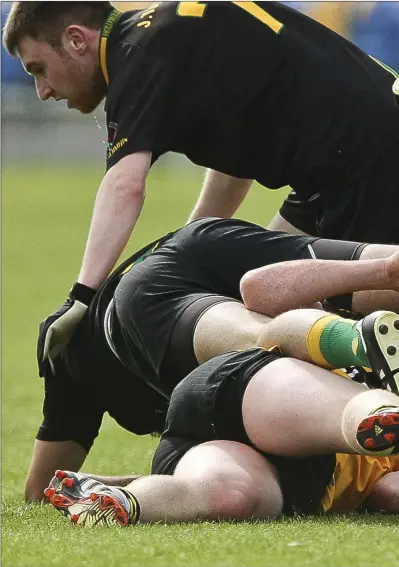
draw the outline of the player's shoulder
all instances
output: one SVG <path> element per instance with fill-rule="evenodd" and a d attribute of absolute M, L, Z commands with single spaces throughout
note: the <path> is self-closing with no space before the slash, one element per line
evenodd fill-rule
<path fill-rule="evenodd" d="M 199 21 L 202 19 L 195 16 L 196 10 L 187 9 L 186 4 L 200 5 L 202 3 L 196 2 L 189 3 L 183 2 L 155 2 L 145 9 L 138 11 L 128 11 L 122 14 L 119 19 L 114 34 L 114 39 L 127 45 L 136 45 L 144 48 L 154 37 L 174 30 L 177 25 L 184 22 L 188 23 L 189 19 L 182 18 L 182 16 L 186 16 L 194 15 L 194 21 Z"/>

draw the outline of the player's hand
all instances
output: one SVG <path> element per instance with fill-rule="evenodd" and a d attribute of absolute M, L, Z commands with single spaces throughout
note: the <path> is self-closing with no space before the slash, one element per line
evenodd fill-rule
<path fill-rule="evenodd" d="M 61 307 L 54 313 L 48 317 L 40 324 L 39 331 L 39 336 L 37 348 L 37 354 L 39 369 L 39 375 L 43 377 L 45 370 L 45 365 L 49 362 L 54 373 L 54 366 L 53 362 L 55 358 L 68 343 L 73 335 L 77 327 L 83 318 L 90 303 L 95 294 L 95 290 L 77 282 L 72 288 L 67 299 Z"/>

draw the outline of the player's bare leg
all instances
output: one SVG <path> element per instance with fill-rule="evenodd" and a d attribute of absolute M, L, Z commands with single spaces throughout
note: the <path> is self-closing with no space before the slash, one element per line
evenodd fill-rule
<path fill-rule="evenodd" d="M 366 390 L 360 385 L 328 371 L 298 360 L 282 358 L 270 363 L 259 371 L 248 384 L 243 399 L 243 419 L 246 431 L 251 441 L 259 448 L 268 453 L 290 456 L 302 456 L 329 453 L 355 453 L 376 456 L 389 455 L 399 452 L 399 396 L 383 390 Z"/>
<path fill-rule="evenodd" d="M 74 523 L 87 526 L 100 525 L 113 525 L 126 526 L 138 523 L 162 522 L 167 523 L 225 519 L 243 520 L 253 518 L 276 518 L 282 513 L 283 499 L 276 470 L 265 458 L 252 448 L 232 441 L 211 441 L 192 448 L 180 460 L 173 476 L 154 475 L 140 478 L 121 490 L 104 485 L 77 473 L 59 470 L 46 491 L 46 496 L 54 506 Z"/>
<path fill-rule="evenodd" d="M 267 326 L 273 320 L 269 317 L 249 310 L 241 303 L 233 301 L 228 301 L 214 305 L 202 314 L 196 325 L 194 334 L 193 343 L 194 350 L 197 361 L 201 364 L 217 355 L 236 350 L 243 350 L 253 348 L 260 345 L 258 343 L 258 338 L 263 328 Z"/>
<path fill-rule="evenodd" d="M 198 362 L 202 363 L 217 355 L 234 350 L 241 350 L 257 347 L 269 349 L 276 346 L 286 355 L 327 368 L 340 368 L 350 366 L 360 366 L 371 367 L 382 380 L 381 385 L 395 392 L 399 391 L 399 376 L 396 372 L 399 367 L 399 316 L 389 312 L 379 312 L 368 316 L 359 322 L 328 314 L 322 310 L 312 309 L 292 310 L 273 319 L 250 311 L 238 302 L 225 302 L 213 306 L 202 315 L 197 324 L 194 335 L 194 350 Z"/>
<path fill-rule="evenodd" d="M 372 505 L 376 510 L 382 510 L 386 512 L 398 514 L 399 512 L 399 472 L 395 471 L 387 474 L 377 481 L 377 482 L 374 486 L 369 498 Z"/>

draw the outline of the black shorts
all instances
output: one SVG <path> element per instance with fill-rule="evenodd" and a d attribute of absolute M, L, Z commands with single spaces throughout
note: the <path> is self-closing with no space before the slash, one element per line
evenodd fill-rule
<path fill-rule="evenodd" d="M 195 221 L 176 232 L 154 252 L 124 275 L 115 292 L 115 325 L 121 327 L 113 333 L 115 348 L 124 365 L 133 372 L 137 373 L 137 361 L 141 357 L 143 369 L 140 373 L 159 381 L 165 393 L 171 393 L 176 384 L 198 365 L 193 350 L 193 339 L 196 322 L 203 313 L 213 305 L 222 301 L 241 300 L 240 281 L 243 275 L 250 270 L 266 265 L 291 260 L 329 257 L 350 259 L 360 244 L 335 242 L 325 243 L 315 238 L 289 235 L 281 232 L 269 231 L 259 226 L 241 220 L 208 218 Z M 351 298 L 343 297 L 339 308 L 350 309 Z"/>
<path fill-rule="evenodd" d="M 338 187 L 333 191 L 316 193 L 309 199 L 303 199 L 293 191 L 284 202 L 280 210 L 281 216 L 296 227 L 306 233 L 324 238 L 386 244 L 399 244 L 399 225 L 398 221 L 399 199 L 398 166 L 399 156 L 399 140 L 389 147 L 376 163 L 374 159 L 372 164 L 358 179 L 351 187 Z"/>
<path fill-rule="evenodd" d="M 228 353 L 214 358 L 198 367 L 177 386 L 172 395 L 166 421 L 166 428 L 152 462 L 152 474 L 173 474 L 177 464 L 188 450 L 202 443 L 213 440 L 229 440 L 239 442 L 254 448 L 245 431 L 242 418 L 242 402 L 246 387 L 252 378 L 260 369 L 281 356 L 261 349 L 254 349 L 241 352 Z M 288 515 L 295 513 L 316 513 L 320 511 L 321 499 L 333 475 L 336 461 L 335 455 L 324 455 L 305 458 L 293 458 L 270 455 L 259 451 L 276 467 L 284 499 L 284 513 Z"/>

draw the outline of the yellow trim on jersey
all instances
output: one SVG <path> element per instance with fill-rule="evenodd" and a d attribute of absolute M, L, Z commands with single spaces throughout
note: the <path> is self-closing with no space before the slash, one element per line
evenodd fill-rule
<path fill-rule="evenodd" d="M 233 1 L 232 4 L 240 8 L 266 25 L 276 33 L 278 34 L 283 29 L 284 24 L 278 21 L 262 8 L 255 3 L 250 1 L 240 2 Z M 207 6 L 209 3 L 189 1 L 187 2 L 179 2 L 177 6 L 176 15 L 181 16 L 197 17 L 201 18 L 205 15 Z"/>
<path fill-rule="evenodd" d="M 276 33 L 280 33 L 280 32 L 284 26 L 284 24 L 278 21 L 267 12 L 256 4 L 257 3 L 248 1 L 240 2 L 233 1 L 232 4 L 236 5 L 254 17 L 259 20 L 270 28 Z"/>
<path fill-rule="evenodd" d="M 306 343 L 308 352 L 313 362 L 317 365 L 326 368 L 334 368 L 324 357 L 321 351 L 320 346 L 320 339 L 323 332 L 326 326 L 332 321 L 341 318 L 336 315 L 326 315 L 315 322 L 309 330 L 306 339 Z"/>
<path fill-rule="evenodd" d="M 176 12 L 178 16 L 189 17 L 197 17 L 202 18 L 206 10 L 208 3 L 198 2 L 184 1 L 186 2 L 179 2 L 177 8 Z"/>
<path fill-rule="evenodd" d="M 100 64 L 103 76 L 108 87 L 109 84 L 109 76 L 107 66 L 106 58 L 106 54 L 108 38 L 113 27 L 116 22 L 122 14 L 119 10 L 113 9 L 106 21 L 102 29 L 100 39 L 99 52 Z"/>
<path fill-rule="evenodd" d="M 357 509 L 369 496 L 376 482 L 386 474 L 399 471 L 399 455 L 387 457 L 373 457 L 369 456 L 340 453 L 336 455 L 336 465 L 333 477 L 322 499 L 322 507 L 324 512 L 341 513 Z"/>

